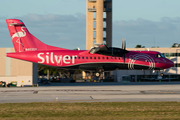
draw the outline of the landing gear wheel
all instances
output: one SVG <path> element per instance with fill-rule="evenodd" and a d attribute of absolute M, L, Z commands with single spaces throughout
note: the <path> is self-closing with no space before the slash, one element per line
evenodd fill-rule
<path fill-rule="evenodd" d="M 163 77 L 165 75 L 162 73 L 160 73 L 160 76 Z"/>
<path fill-rule="evenodd" d="M 100 75 L 101 74 L 97 72 L 95 75 L 97 76 L 95 77 L 99 77 Z"/>

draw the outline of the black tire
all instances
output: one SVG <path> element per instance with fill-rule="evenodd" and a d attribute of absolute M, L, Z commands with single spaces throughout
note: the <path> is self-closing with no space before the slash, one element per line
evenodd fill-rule
<path fill-rule="evenodd" d="M 101 74 L 97 72 L 96 74 L 95 72 L 96 77 L 99 77 L 100 75 Z"/>
<path fill-rule="evenodd" d="M 162 73 L 160 73 L 160 76 L 163 77 L 165 75 Z"/>

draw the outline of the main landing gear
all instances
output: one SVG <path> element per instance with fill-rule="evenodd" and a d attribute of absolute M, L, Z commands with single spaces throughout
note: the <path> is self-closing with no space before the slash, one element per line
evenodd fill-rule
<path fill-rule="evenodd" d="M 95 76 L 98 78 L 102 77 L 102 75 L 104 71 L 104 69 L 97 69 L 96 73 L 95 71 Z"/>
<path fill-rule="evenodd" d="M 100 72 L 96 72 L 95 75 L 96 77 L 100 77 L 101 72 L 100 74 Z"/>

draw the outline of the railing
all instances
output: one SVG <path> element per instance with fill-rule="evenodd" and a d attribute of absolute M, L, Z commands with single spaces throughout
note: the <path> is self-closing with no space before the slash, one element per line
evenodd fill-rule
<path fill-rule="evenodd" d="M 98 0 L 87 0 L 90 2 L 96 2 Z"/>
<path fill-rule="evenodd" d="M 106 21 L 106 18 L 103 18 L 103 21 Z M 94 21 L 96 21 L 96 18 L 93 18 Z"/>
<path fill-rule="evenodd" d="M 97 0 L 87 0 L 90 2 L 97 2 Z M 112 0 L 104 0 L 104 2 L 112 2 Z"/>
<path fill-rule="evenodd" d="M 91 12 L 96 12 L 96 8 L 88 8 L 88 11 Z"/>
<path fill-rule="evenodd" d="M 106 41 L 106 37 L 103 37 L 103 41 Z M 93 38 L 93 41 L 96 41 L 96 38 Z"/>
<path fill-rule="evenodd" d="M 112 0 L 104 0 L 104 2 L 112 2 Z"/>
<path fill-rule="evenodd" d="M 112 8 L 104 8 L 104 12 L 111 12 L 112 10 Z"/>
<path fill-rule="evenodd" d="M 106 31 L 106 28 L 103 28 L 103 31 Z M 96 31 L 96 28 L 93 28 L 94 31 Z"/>

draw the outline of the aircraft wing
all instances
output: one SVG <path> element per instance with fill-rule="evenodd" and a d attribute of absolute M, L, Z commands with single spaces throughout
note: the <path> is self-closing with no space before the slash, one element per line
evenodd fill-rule
<path fill-rule="evenodd" d="M 94 53 L 98 54 L 111 56 L 122 57 L 129 52 L 130 51 L 128 51 L 124 49 L 112 47 L 107 47 L 106 45 L 100 44 L 95 44 L 89 51 L 90 54 L 96 54 Z"/>

